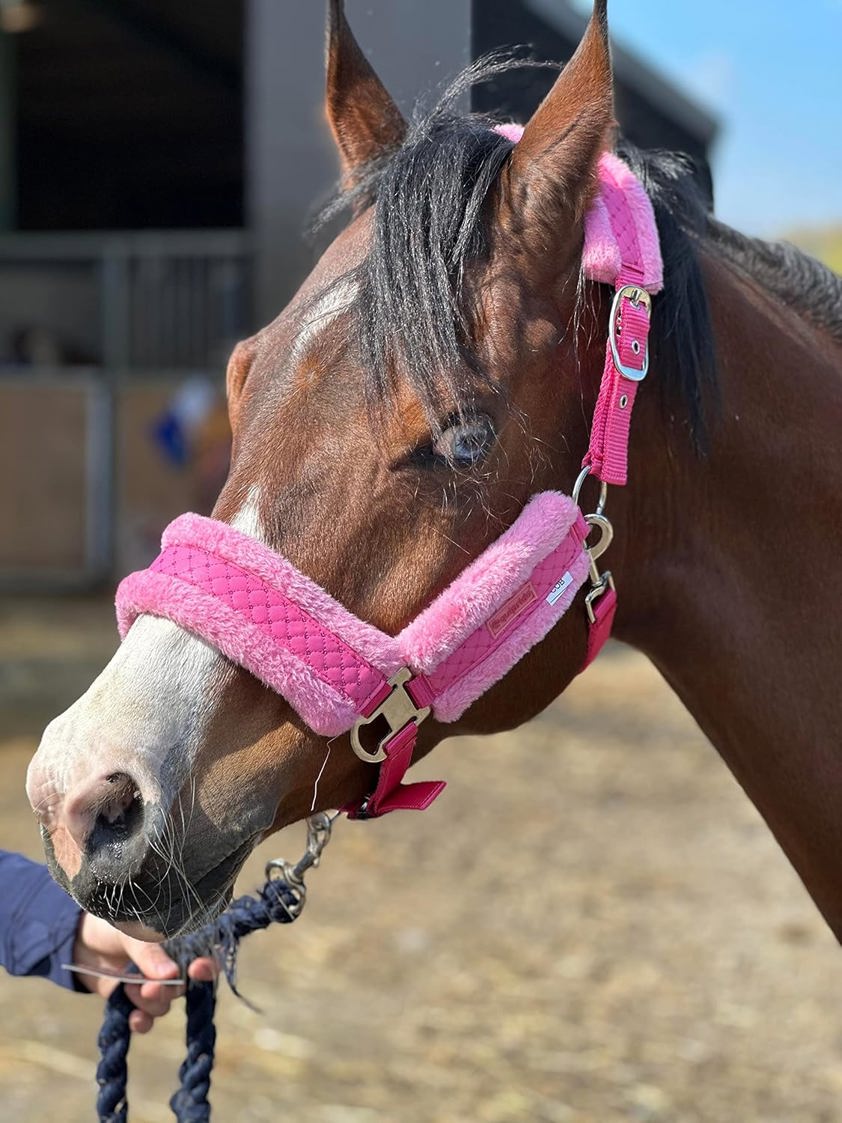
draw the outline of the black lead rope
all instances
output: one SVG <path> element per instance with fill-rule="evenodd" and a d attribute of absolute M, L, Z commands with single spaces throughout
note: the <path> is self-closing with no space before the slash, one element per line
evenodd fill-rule
<path fill-rule="evenodd" d="M 242 937 L 276 923 L 289 924 L 299 917 L 307 897 L 303 878 L 306 870 L 318 864 L 322 850 L 329 839 L 333 817 L 322 813 L 309 818 L 307 852 L 296 865 L 281 861 L 268 863 L 266 883 L 256 897 L 246 896 L 235 900 L 220 917 L 196 932 L 165 943 L 164 948 L 185 974 L 191 961 L 210 952 L 218 959 L 227 981 L 236 995 L 236 954 Z M 178 1123 L 207 1123 L 210 1119 L 209 1093 L 216 1038 L 215 1020 L 216 984 L 189 982 L 186 997 L 186 1057 L 179 1070 L 180 1086 L 169 1102 Z M 98 1040 L 100 1058 L 97 1068 L 97 1108 L 99 1123 L 128 1123 L 127 1079 L 127 1060 L 131 1036 L 128 1017 L 134 1008 L 121 982 L 107 999 L 103 1023 Z"/>

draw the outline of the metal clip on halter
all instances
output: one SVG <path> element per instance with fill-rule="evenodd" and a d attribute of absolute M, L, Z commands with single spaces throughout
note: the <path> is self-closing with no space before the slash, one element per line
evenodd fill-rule
<path fill-rule="evenodd" d="M 359 758 L 368 763 L 378 763 L 387 759 L 386 748 L 393 737 L 413 721 L 419 726 L 430 714 L 430 707 L 418 707 L 405 685 L 414 677 L 409 667 L 403 667 L 389 680 L 390 692 L 368 716 L 359 719 L 352 728 L 350 738 L 353 750 Z M 380 718 L 384 718 L 389 728 L 388 733 L 379 740 L 376 749 L 370 751 L 362 745 L 359 734 L 362 728 L 371 724 Z"/>
<path fill-rule="evenodd" d="M 309 869 L 318 867 L 322 853 L 330 839 L 333 823 L 339 815 L 339 811 L 331 815 L 325 812 L 319 812 L 307 818 L 307 843 L 305 852 L 296 864 L 284 859 L 275 859 L 268 862 L 265 869 L 266 880 L 283 880 L 295 897 L 295 902 L 286 908 L 292 919 L 297 919 L 306 904 L 306 887 L 303 879 Z"/>
<path fill-rule="evenodd" d="M 596 563 L 609 547 L 614 535 L 612 523 L 602 514 L 592 514 L 584 517 L 591 528 L 596 527 L 601 531 L 601 539 L 591 547 L 586 548 L 590 562 L 589 577 L 592 587 L 585 600 L 586 611 L 591 625 L 596 624 L 596 618 L 594 604 L 609 590 L 615 590 L 613 577 L 609 569 L 601 574 Z"/>
<path fill-rule="evenodd" d="M 615 585 L 611 571 L 600 572 L 596 561 L 608 550 L 614 536 L 613 525 L 604 513 L 607 502 L 608 485 L 601 480 L 596 512 L 583 516 L 589 527 L 599 529 L 601 533 L 599 541 L 586 549 L 590 561 L 589 574 L 591 589 L 585 600 L 586 613 L 592 626 L 596 623 L 595 603 L 610 590 L 615 592 Z M 585 466 L 577 479 L 573 492 L 573 499 L 578 504 L 582 488 L 591 471 Z M 622 289 L 620 295 L 627 291 Z"/>

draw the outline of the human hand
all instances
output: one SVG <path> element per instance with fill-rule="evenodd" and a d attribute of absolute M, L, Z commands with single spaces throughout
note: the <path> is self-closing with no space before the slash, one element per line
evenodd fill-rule
<path fill-rule="evenodd" d="M 160 945 L 135 939 L 122 933 L 103 920 L 85 912 L 81 918 L 74 947 L 74 963 L 80 966 L 108 972 L 123 973 L 131 961 L 148 980 L 174 980 L 179 977 L 179 969 Z M 125 985 L 126 994 L 136 1008 L 129 1016 L 129 1026 L 136 1033 L 146 1033 L 152 1028 L 155 1019 L 167 1013 L 173 1001 L 184 993 L 185 986 L 164 985 L 153 981 Z M 212 981 L 219 972 L 215 963 L 210 957 L 201 957 L 192 961 L 188 968 L 188 977 L 194 981 Z M 76 976 L 87 989 L 106 998 L 117 986 L 116 980 L 80 974 Z"/>

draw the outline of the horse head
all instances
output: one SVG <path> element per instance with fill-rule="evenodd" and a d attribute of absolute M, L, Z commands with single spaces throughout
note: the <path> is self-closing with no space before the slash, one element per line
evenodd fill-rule
<path fill-rule="evenodd" d="M 582 43 L 515 144 L 488 122 L 457 112 L 453 91 L 428 115 L 408 125 L 354 41 L 339 0 L 331 0 L 327 67 L 327 117 L 339 151 L 348 221 L 279 318 L 235 349 L 226 374 L 233 443 L 231 470 L 212 515 L 284 557 L 359 618 L 394 636 L 513 523 L 535 492 L 570 489 L 583 457 L 605 352 L 606 294 L 581 280 L 583 222 L 595 189 L 597 164 L 613 140 L 613 99 L 605 1 L 598 2 Z M 83 697 L 46 729 L 27 781 L 54 873 L 82 905 L 133 931 L 173 932 L 194 925 L 225 902 L 242 862 L 261 839 L 316 809 L 344 806 L 370 792 L 376 770 L 350 751 L 346 736 L 329 739 L 314 732 L 284 698 L 177 623 L 146 614 L 137 618 L 116 655 Z M 449 734 L 513 729 L 543 709 L 565 688 L 584 661 L 587 628 L 584 612 L 569 614 L 499 682 L 450 725 L 430 719 L 419 729 L 416 760 Z"/>

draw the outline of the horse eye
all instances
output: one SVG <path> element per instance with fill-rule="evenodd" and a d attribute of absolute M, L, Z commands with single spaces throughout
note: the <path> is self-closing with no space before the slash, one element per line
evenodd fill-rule
<path fill-rule="evenodd" d="M 481 462 L 489 452 L 495 436 L 494 429 L 490 419 L 486 417 L 475 417 L 465 421 L 454 422 L 446 427 L 431 447 L 433 457 L 440 462 L 445 462 L 449 465 L 464 468 L 470 468 Z"/>

